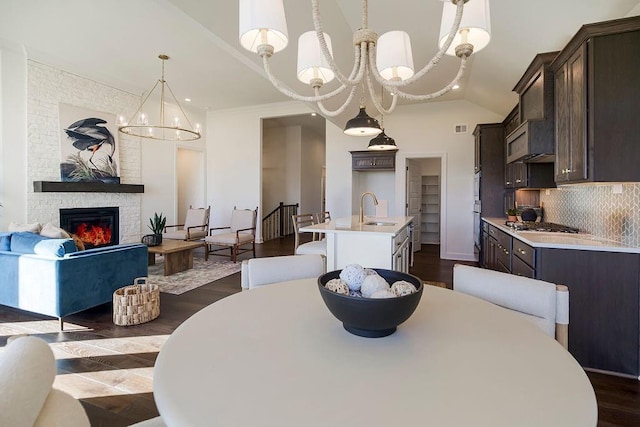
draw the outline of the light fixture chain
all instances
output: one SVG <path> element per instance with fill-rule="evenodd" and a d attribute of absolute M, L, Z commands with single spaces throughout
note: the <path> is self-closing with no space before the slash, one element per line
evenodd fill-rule
<path fill-rule="evenodd" d="M 461 59 L 461 63 L 458 72 L 454 78 L 449 84 L 438 91 L 434 92 L 430 94 L 422 95 L 413 95 L 402 91 L 398 89 L 395 89 L 395 92 L 398 96 L 408 100 L 415 101 L 425 101 L 433 99 L 443 95 L 452 90 L 454 85 L 458 83 L 465 71 L 468 58 L 464 57 Z"/>
<path fill-rule="evenodd" d="M 381 101 L 379 101 L 374 89 L 370 75 L 368 70 L 365 77 L 366 81 L 368 90 L 371 96 L 372 101 L 375 107 L 381 115 L 387 114 L 391 114 L 395 110 L 397 103 L 397 97 L 393 97 L 391 105 L 389 109 L 385 109 Z M 384 91 L 384 86 L 381 90 Z"/>
<path fill-rule="evenodd" d="M 351 86 L 359 84 L 362 78 L 362 77 L 359 73 L 355 80 L 350 77 L 347 79 L 338 68 L 333 59 L 329 51 L 324 35 L 324 31 L 320 17 L 320 14 L 318 0 L 312 0 L 312 13 L 314 26 L 321 50 L 327 63 L 340 83 L 344 85 Z M 363 52 L 358 53 L 361 57 L 365 56 Z M 361 47 L 361 49 L 366 49 L 366 47 Z"/>
<path fill-rule="evenodd" d="M 356 86 L 352 87 L 348 97 L 342 105 L 337 109 L 333 111 L 328 110 L 323 104 L 322 101 L 317 101 L 317 105 L 322 114 L 330 117 L 334 117 L 344 112 L 351 102 L 357 90 Z M 318 93 L 318 89 L 316 89 L 316 93 Z"/>
<path fill-rule="evenodd" d="M 362 28 L 364 29 L 368 28 L 368 0 L 362 0 Z"/>

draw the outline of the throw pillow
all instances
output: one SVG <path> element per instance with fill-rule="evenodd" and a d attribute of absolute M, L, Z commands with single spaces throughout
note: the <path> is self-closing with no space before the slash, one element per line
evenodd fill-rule
<path fill-rule="evenodd" d="M 11 251 L 19 253 L 44 255 L 61 257 L 68 253 L 75 252 L 76 248 L 72 239 L 54 239 L 46 237 L 30 232 L 17 232 L 12 234 L 11 241 Z"/>
<path fill-rule="evenodd" d="M 77 251 L 83 251 L 86 249 L 84 243 L 80 238 L 80 237 L 75 234 L 71 234 L 71 238 L 72 238 L 75 244 Z"/>
<path fill-rule="evenodd" d="M 8 227 L 8 231 L 15 232 L 22 232 L 26 231 L 34 233 L 40 233 L 42 227 L 40 223 L 23 224 L 12 222 L 11 222 Z"/>
<path fill-rule="evenodd" d="M 67 239 L 71 237 L 66 231 L 56 226 L 49 222 L 42 227 L 39 235 L 52 238 L 59 238 L 57 239 L 63 238 Z"/>

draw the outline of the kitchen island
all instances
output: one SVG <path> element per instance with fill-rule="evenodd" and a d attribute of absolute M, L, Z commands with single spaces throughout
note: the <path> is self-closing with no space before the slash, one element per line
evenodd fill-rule
<path fill-rule="evenodd" d="M 366 218 L 361 224 L 357 215 L 334 220 L 301 228 L 299 232 L 312 232 L 324 234 L 327 241 L 327 271 L 340 269 L 349 264 L 358 264 L 370 268 L 378 268 L 395 270 L 408 273 L 410 258 L 410 229 L 414 217 Z"/>

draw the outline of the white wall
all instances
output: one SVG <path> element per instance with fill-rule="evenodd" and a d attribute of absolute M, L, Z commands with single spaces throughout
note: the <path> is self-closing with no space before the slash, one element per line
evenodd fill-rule
<path fill-rule="evenodd" d="M 279 183 L 285 190 L 285 203 L 299 203 L 300 201 L 302 175 L 300 162 L 302 150 L 302 130 L 300 126 L 287 126 L 284 130 L 284 161 L 285 177 L 284 181 Z M 269 209 L 267 206 L 265 210 Z"/>
<path fill-rule="evenodd" d="M 206 147 L 206 129 L 202 129 L 202 137 L 198 140 L 187 142 L 179 142 L 145 139 L 141 139 L 141 181 L 145 186 L 145 191 L 142 197 L 141 217 L 143 226 L 141 232 L 147 235 L 150 231 L 146 226 L 148 219 L 156 213 L 163 213 L 167 218 L 167 224 L 182 224 L 184 219 L 179 209 L 187 209 L 189 204 L 199 207 L 205 206 L 206 184 L 206 166 L 204 172 L 205 176 L 193 178 L 200 183 L 192 190 L 200 194 L 193 194 L 191 201 L 178 201 L 178 186 L 180 181 L 178 177 L 178 149 L 194 150 L 204 154 Z M 205 123 L 206 119 L 206 114 L 197 110 L 189 109 L 184 105 L 182 105 L 192 124 Z M 166 117 L 181 116 L 175 105 L 165 104 Z M 149 120 L 154 121 L 154 117 L 150 115 Z M 185 202 L 187 206 L 182 206 Z"/>
<path fill-rule="evenodd" d="M 378 200 L 387 200 L 388 212 L 388 216 L 404 216 L 404 211 L 397 213 L 395 203 L 396 198 L 395 189 L 395 173 L 392 171 L 370 171 L 366 172 L 358 171 L 353 173 L 353 198 L 352 215 L 359 215 L 359 208 L 361 197 L 363 193 L 369 191 L 374 193 Z M 364 215 L 371 216 L 375 216 L 375 205 L 371 196 L 365 196 L 363 206 Z"/>
<path fill-rule="evenodd" d="M 443 236 L 441 252 L 443 257 L 448 259 L 473 260 L 472 212 L 473 202 L 472 184 L 473 180 L 473 137 L 471 132 L 477 123 L 501 122 L 503 117 L 467 101 L 448 101 L 397 107 L 395 112 L 385 118 L 386 132 L 395 139 L 399 149 L 396 158 L 395 185 L 395 206 L 393 212 L 402 214 L 406 202 L 405 187 L 406 158 L 442 156 L 444 161 L 442 184 L 442 191 L 446 193 L 443 209 Z M 327 206 L 333 217 L 348 216 L 359 208 L 352 206 L 352 185 L 351 156 L 349 151 L 366 149 L 369 139 L 346 136 L 335 124 L 327 123 Z M 454 134 L 454 124 L 468 124 L 469 134 Z"/>
<path fill-rule="evenodd" d="M 206 172 L 204 152 L 200 150 L 178 147 L 177 152 L 177 220 L 179 224 L 184 224 L 189 207 L 198 208 L 206 208 L 205 199 L 206 189 Z"/>
<path fill-rule="evenodd" d="M 266 212 L 262 208 L 261 200 L 262 148 L 262 119 L 307 113 L 312 112 L 306 105 L 296 102 L 289 102 L 278 104 L 262 105 L 249 108 L 211 111 L 207 113 L 207 166 L 208 170 L 207 183 L 207 201 L 212 207 L 211 226 L 228 226 L 234 204 L 240 208 L 252 208 L 259 207 L 258 217 L 262 218 Z M 258 241 L 261 241 L 261 221 L 258 221 Z"/>
<path fill-rule="evenodd" d="M 275 208 L 281 201 L 287 203 L 294 201 L 286 199 L 286 190 L 282 183 L 286 181 L 285 164 L 286 160 L 285 153 L 284 135 L 285 131 L 284 127 L 264 128 L 263 141 L 263 150 L 262 177 L 263 181 L 262 190 L 262 205 L 264 208 L 263 217 Z"/>
<path fill-rule="evenodd" d="M 308 212 L 315 213 L 321 211 L 321 193 L 322 171 L 325 159 L 325 142 L 324 138 L 309 129 L 303 128 L 302 133 L 300 166 L 301 170 L 300 207 L 300 212 Z"/>
<path fill-rule="evenodd" d="M 0 207 L 0 230 L 6 230 L 10 221 L 27 222 L 27 193 L 29 184 L 27 178 L 27 65 L 26 54 L 21 46 L 17 46 L 0 38 L 0 203 L 4 206 Z"/>

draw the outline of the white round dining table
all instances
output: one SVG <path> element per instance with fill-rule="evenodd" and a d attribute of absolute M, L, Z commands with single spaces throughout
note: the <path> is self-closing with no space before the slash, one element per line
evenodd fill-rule
<path fill-rule="evenodd" d="M 161 349 L 154 368 L 154 397 L 161 416 L 168 426 L 435 426 L 584 427 L 597 425 L 597 404 L 593 389 L 585 373 L 573 357 L 558 342 L 518 315 L 482 300 L 443 288 L 425 286 L 421 300 L 414 314 L 391 335 L 381 338 L 366 338 L 350 334 L 324 305 L 314 278 L 269 285 L 229 296 L 199 311 L 176 329 Z"/>

